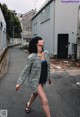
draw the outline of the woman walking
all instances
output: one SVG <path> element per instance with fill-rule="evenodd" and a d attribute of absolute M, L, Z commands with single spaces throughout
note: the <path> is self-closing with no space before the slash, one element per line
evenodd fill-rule
<path fill-rule="evenodd" d="M 44 42 L 42 38 L 37 36 L 37 37 L 31 39 L 30 43 L 29 44 L 29 51 L 30 55 L 28 56 L 28 60 L 26 66 L 22 72 L 17 82 L 16 86 L 16 90 L 18 90 L 24 82 L 26 79 L 28 84 L 28 85 L 33 92 L 29 100 L 26 104 L 26 109 L 24 110 L 28 113 L 30 112 L 31 108 L 31 106 L 33 102 L 36 98 L 38 95 L 40 98 L 40 102 L 41 100 L 42 107 L 46 115 L 46 117 L 51 117 L 50 111 L 48 103 L 48 100 L 45 93 L 43 88 L 47 81 L 50 85 L 51 84 L 50 75 L 50 60 L 48 51 L 44 50 L 46 51 L 43 50 Z"/>

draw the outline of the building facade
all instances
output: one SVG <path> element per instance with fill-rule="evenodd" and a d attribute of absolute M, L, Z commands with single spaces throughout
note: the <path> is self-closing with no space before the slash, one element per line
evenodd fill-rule
<path fill-rule="evenodd" d="M 70 3 L 66 2 L 62 2 L 62 0 L 48 0 L 32 19 L 32 36 L 37 36 L 37 35 L 41 36 L 44 40 L 45 44 L 45 49 L 49 50 L 50 54 L 59 58 L 67 58 L 72 56 L 72 57 L 76 56 L 75 54 L 76 52 L 75 47 L 76 49 L 77 40 L 78 24 L 79 18 L 78 20 L 79 13 L 78 15 L 79 6 L 79 2 L 74 2 L 76 3 L 72 2 Z"/>
<path fill-rule="evenodd" d="M 26 43 L 29 42 L 30 38 L 31 40 L 32 34 L 32 25 L 31 20 L 36 13 L 36 10 L 32 10 L 24 14 L 18 14 L 20 15 L 20 19 L 19 17 L 21 23 L 22 31 L 21 36 L 22 34 L 22 43 Z"/>
<path fill-rule="evenodd" d="M 80 61 L 80 4 L 79 7 L 79 16 L 78 20 L 79 18 L 78 27 L 78 33 L 77 46 L 77 59 L 79 59 Z"/>
<path fill-rule="evenodd" d="M 5 48 L 7 44 L 6 33 L 6 24 L 1 8 L 0 10 L 0 51 L 4 48 Z"/>

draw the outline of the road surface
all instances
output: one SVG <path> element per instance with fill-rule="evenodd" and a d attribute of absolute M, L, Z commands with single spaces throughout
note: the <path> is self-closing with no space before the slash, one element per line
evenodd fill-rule
<path fill-rule="evenodd" d="M 11 48 L 10 51 L 9 65 L 8 72 L 4 77 L 0 78 L 0 110 L 5 110 L 5 108 L 8 112 L 8 117 L 45 117 L 45 115 L 42 109 L 42 108 L 39 97 L 38 96 L 32 106 L 32 110 L 29 114 L 25 113 L 25 104 L 28 100 L 31 94 L 30 90 L 26 87 L 26 81 L 19 91 L 16 92 L 15 90 L 15 86 L 18 78 L 21 72 L 25 66 L 27 59 L 27 53 L 22 50 L 18 49 L 20 48 L 14 47 L 16 48 Z M 52 84 L 49 86 L 45 86 L 44 89 L 48 98 L 49 103 L 52 117 L 80 117 L 80 87 L 76 85 L 76 83 L 79 79 L 80 82 L 80 76 L 75 75 L 70 75 L 66 72 L 60 72 L 62 73 L 56 72 L 54 72 L 56 73 L 52 73 L 51 76 Z"/>

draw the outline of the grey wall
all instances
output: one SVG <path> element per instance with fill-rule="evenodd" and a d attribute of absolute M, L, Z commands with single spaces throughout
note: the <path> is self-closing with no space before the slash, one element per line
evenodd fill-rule
<path fill-rule="evenodd" d="M 34 36 L 38 35 L 42 37 L 44 39 L 45 43 L 45 49 L 49 50 L 51 54 L 56 55 L 57 55 L 58 41 L 58 34 L 63 34 L 68 33 L 69 35 L 69 42 L 70 42 L 68 50 L 68 54 L 72 54 L 72 43 L 77 43 L 77 35 L 78 19 L 78 11 L 79 3 L 62 3 L 61 0 L 56 0 L 54 3 L 54 1 L 50 3 L 50 20 L 45 22 L 41 24 L 41 13 L 35 17 L 32 21 L 32 36 Z M 35 30 L 34 25 L 37 21 L 36 29 Z"/>
<path fill-rule="evenodd" d="M 1 50 L 5 47 L 7 43 L 6 38 L 6 23 L 3 15 L 1 9 L 0 10 L 0 24 L 2 21 L 3 28 L 2 26 L 2 30 L 0 27 L 0 50 Z"/>
<path fill-rule="evenodd" d="M 58 44 L 57 39 L 57 34 L 63 34 L 68 33 L 69 34 L 69 38 L 70 46 L 69 44 L 68 54 L 72 54 L 72 43 L 77 43 L 77 30 L 78 16 L 78 11 L 79 3 L 62 3 L 61 0 L 56 0 L 55 5 L 55 50 L 54 48 L 56 55 L 57 53 L 57 42 Z"/>
<path fill-rule="evenodd" d="M 53 1 L 51 5 L 50 3 L 50 20 L 47 21 L 41 24 L 41 12 L 32 22 L 32 36 L 36 36 L 33 34 L 35 34 L 42 37 L 45 43 L 45 49 L 47 49 L 52 55 L 54 53 L 53 44 L 54 46 L 53 42 L 54 36 L 53 38 L 54 32 L 54 22 L 53 24 L 54 20 L 54 3 Z M 34 23 L 35 25 L 37 21 L 37 25 L 35 30 L 34 28 Z"/>

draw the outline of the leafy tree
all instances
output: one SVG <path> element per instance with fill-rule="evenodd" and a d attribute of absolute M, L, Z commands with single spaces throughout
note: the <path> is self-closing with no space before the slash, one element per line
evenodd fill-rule
<path fill-rule="evenodd" d="M 22 32 L 21 27 L 18 17 L 16 16 L 16 12 L 8 9 L 7 5 L 5 4 L 1 4 L 0 2 L 0 8 L 1 8 L 4 15 L 5 21 L 6 21 L 7 29 L 7 38 L 10 39 L 8 38 L 13 37 L 13 27 L 16 26 L 15 28 L 14 37 L 16 38 L 21 37 L 21 30 Z"/>

